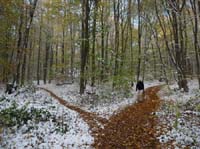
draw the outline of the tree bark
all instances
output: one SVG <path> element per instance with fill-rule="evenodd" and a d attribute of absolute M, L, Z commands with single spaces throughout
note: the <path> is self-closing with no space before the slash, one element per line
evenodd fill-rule
<path fill-rule="evenodd" d="M 118 61 L 119 57 L 119 7 L 120 3 L 119 5 L 119 0 L 115 0 L 114 3 L 114 15 L 115 31 L 115 40 L 114 38 L 115 42 L 115 61 L 114 72 L 113 87 L 113 89 L 116 85 L 116 78 L 118 74 L 119 68 L 119 59 Z"/>
<path fill-rule="evenodd" d="M 156 14 L 160 25 L 162 30 L 165 42 L 166 48 L 172 61 L 177 71 L 178 79 L 178 85 L 180 89 L 183 88 L 186 93 L 189 89 L 188 89 L 186 77 L 184 68 L 182 63 L 183 55 L 183 54 L 180 47 L 183 47 L 183 42 L 180 40 L 183 38 L 182 33 L 179 32 L 183 32 L 182 28 L 182 24 L 178 22 L 180 22 L 180 18 L 181 12 L 183 9 L 185 5 L 185 0 L 182 3 L 181 8 L 179 1 L 171 0 L 172 1 L 167 1 L 167 3 L 169 6 L 170 10 L 167 10 L 168 15 L 169 15 L 171 26 L 173 30 L 172 35 L 172 43 L 174 43 L 172 49 L 174 49 L 175 53 L 175 58 L 173 55 L 170 48 L 168 38 L 167 40 L 166 30 L 162 24 L 160 16 L 158 14 L 158 10 L 157 1 L 155 0 Z M 181 35 L 182 37 L 180 37 Z"/>
<path fill-rule="evenodd" d="M 196 60 L 197 70 L 196 74 L 197 72 L 197 77 L 199 85 L 199 90 L 200 88 L 200 68 L 199 53 L 200 50 L 198 45 L 199 44 L 198 41 L 198 31 L 199 33 L 198 28 L 198 14 L 197 16 L 198 12 L 197 14 L 198 11 L 196 6 L 197 4 L 195 0 L 190 0 L 190 2 L 191 4 L 194 17 L 193 33 L 194 35 L 194 45 Z"/>
<path fill-rule="evenodd" d="M 38 49 L 37 62 L 37 83 L 39 86 L 40 82 L 40 70 L 41 68 L 40 69 L 41 64 L 40 63 L 41 59 L 40 61 L 41 54 L 41 50 L 42 36 L 42 32 L 43 18 L 43 14 L 41 11 L 41 17 L 39 31 L 39 40 L 38 47 L 39 45 Z"/>
<path fill-rule="evenodd" d="M 104 62 L 105 48 L 104 39 L 105 41 L 104 36 L 105 36 L 105 32 L 104 17 L 104 10 L 105 12 L 104 6 L 101 6 L 101 62 L 100 60 L 101 67 L 100 80 L 102 81 L 104 78 L 104 70 L 105 66 L 104 68 Z"/>
<path fill-rule="evenodd" d="M 81 51 L 81 64 L 80 81 L 80 94 L 83 94 L 85 90 L 86 85 L 85 83 L 86 79 L 85 72 L 86 65 L 89 49 L 89 0 L 83 0 L 82 3 L 82 33 Z"/>
<path fill-rule="evenodd" d="M 43 81 L 45 85 L 47 81 L 48 68 L 49 56 L 50 45 L 48 41 L 47 40 L 46 42 L 45 55 L 45 60 L 43 70 Z M 48 40 L 48 38 L 46 39 Z"/>
<path fill-rule="evenodd" d="M 22 33 L 24 21 L 24 11 L 25 10 L 21 9 L 20 16 L 20 22 L 18 30 L 18 36 L 17 45 L 17 49 L 16 64 L 16 73 L 14 75 L 13 80 L 13 84 L 16 80 L 16 84 L 19 84 L 20 82 L 20 71 L 21 65 L 22 49 L 22 40 L 23 36 L 22 38 Z"/>
<path fill-rule="evenodd" d="M 98 8 L 97 5 L 98 5 L 97 2 L 99 1 L 95 0 L 94 3 L 94 12 L 93 25 L 92 38 L 93 36 L 92 45 L 92 62 L 91 60 L 92 64 L 92 75 L 91 82 L 91 86 L 94 87 L 95 83 L 96 70 L 95 61 L 96 53 L 95 55 L 96 40 L 96 21 Z"/>
<path fill-rule="evenodd" d="M 35 0 L 32 2 L 30 2 L 30 5 L 31 7 L 29 11 L 30 11 L 29 14 L 25 14 L 27 15 L 27 20 L 25 25 L 26 25 L 25 33 L 24 37 L 23 50 L 23 60 L 21 74 L 22 74 L 21 77 L 21 85 L 24 85 L 25 81 L 26 71 L 27 65 L 26 67 L 27 59 L 27 50 L 28 46 L 29 38 L 30 31 L 33 19 L 35 10 L 37 5 L 37 1 L 39 0 Z M 27 9 L 26 10 L 27 12 Z"/>
<path fill-rule="evenodd" d="M 137 72 L 137 81 L 139 81 L 140 76 L 141 62 L 141 38 L 142 34 L 141 21 L 141 4 L 140 0 L 137 0 L 137 4 L 138 14 L 138 57 Z"/>

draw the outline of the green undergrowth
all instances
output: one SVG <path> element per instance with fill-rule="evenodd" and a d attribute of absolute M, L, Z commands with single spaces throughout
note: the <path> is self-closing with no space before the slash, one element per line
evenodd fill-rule
<path fill-rule="evenodd" d="M 4 127 L 21 126 L 24 124 L 27 124 L 28 120 L 34 120 L 36 123 L 40 121 L 47 121 L 51 115 L 46 109 L 40 108 L 42 109 L 37 109 L 33 107 L 30 109 L 26 108 L 28 107 L 28 104 L 25 105 L 19 108 L 19 106 L 16 102 L 12 102 L 11 106 L 7 108 L 0 111 L 0 125 Z"/>

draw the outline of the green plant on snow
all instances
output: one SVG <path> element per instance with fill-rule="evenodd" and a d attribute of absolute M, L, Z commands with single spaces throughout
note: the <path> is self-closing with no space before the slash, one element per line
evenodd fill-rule
<path fill-rule="evenodd" d="M 32 107 L 31 110 L 28 110 L 28 103 L 22 107 L 21 108 L 17 108 L 19 107 L 17 103 L 15 102 L 13 102 L 9 108 L 4 109 L 0 111 L 0 124 L 3 126 L 10 127 L 15 126 L 17 125 L 18 127 L 24 124 L 27 124 L 28 120 L 35 120 L 36 122 L 43 121 L 47 121 L 50 117 L 51 116 L 50 112 L 45 109 L 37 109 Z"/>

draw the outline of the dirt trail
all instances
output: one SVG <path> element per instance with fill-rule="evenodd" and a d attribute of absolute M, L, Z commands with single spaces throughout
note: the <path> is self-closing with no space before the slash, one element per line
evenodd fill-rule
<path fill-rule="evenodd" d="M 117 114 L 112 116 L 109 120 L 102 118 L 93 113 L 88 112 L 83 110 L 78 107 L 71 105 L 61 98 L 56 95 L 52 92 L 42 87 L 42 89 L 50 93 L 52 97 L 53 97 L 57 100 L 63 105 L 79 113 L 83 119 L 87 122 L 91 129 L 93 136 L 95 140 L 93 146 L 94 148 L 101 149 L 121 149 L 126 148 L 137 149 L 142 149 L 146 148 L 149 149 L 153 149 L 160 148 L 159 143 L 155 136 L 156 130 L 157 121 L 156 117 L 153 113 L 159 108 L 160 104 L 160 100 L 156 93 L 160 90 L 161 86 L 154 86 L 156 87 L 151 87 L 145 90 L 145 96 L 142 102 L 137 103 L 127 107 L 121 111 Z M 102 125 L 105 127 L 101 128 L 101 126 Z"/>
<path fill-rule="evenodd" d="M 95 133 L 100 130 L 101 130 L 101 125 L 105 125 L 103 124 L 107 123 L 107 119 L 100 117 L 97 115 L 93 113 L 88 112 L 76 106 L 72 105 L 63 99 L 59 97 L 51 91 L 47 89 L 43 88 L 39 88 L 45 90 L 47 92 L 58 101 L 59 101 L 59 103 L 70 109 L 75 111 L 79 113 L 80 115 L 84 120 L 90 127 L 93 133 Z"/>
<path fill-rule="evenodd" d="M 117 114 L 112 116 L 109 121 L 105 126 L 104 129 L 100 130 L 98 134 L 99 134 L 95 139 L 94 147 L 96 148 L 103 149 L 120 149 L 127 148 L 142 149 L 146 148 L 149 149 L 153 149 L 160 148 L 159 143 L 155 136 L 156 132 L 156 128 L 157 121 L 156 116 L 152 113 L 156 111 L 159 107 L 160 103 L 159 97 L 155 94 L 160 90 L 160 86 L 154 86 L 156 87 L 151 87 L 145 90 L 145 97 L 141 102 L 134 104 L 131 106 L 127 107 L 121 111 Z"/>

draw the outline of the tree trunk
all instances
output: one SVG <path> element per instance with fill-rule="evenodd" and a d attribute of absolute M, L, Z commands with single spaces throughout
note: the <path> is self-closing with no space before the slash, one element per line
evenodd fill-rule
<path fill-rule="evenodd" d="M 49 71 L 49 82 L 47 83 L 51 83 L 51 81 L 53 77 L 53 63 L 54 59 L 53 52 L 53 45 L 51 45 L 50 48 L 50 58 Z"/>
<path fill-rule="evenodd" d="M 61 58 L 61 64 L 62 62 L 61 73 L 64 74 L 65 74 L 65 30 L 63 26 L 62 42 L 62 44 L 61 55 L 62 53 Z"/>
<path fill-rule="evenodd" d="M 34 34 L 32 38 L 33 38 L 30 43 L 29 47 L 30 49 L 28 57 L 29 62 L 28 60 L 27 77 L 28 83 L 32 83 L 31 82 L 33 78 L 33 74 L 34 70 L 33 72 L 34 64 L 36 64 L 32 62 L 34 62 L 34 53 L 36 42 L 36 36 L 35 35 L 37 34 Z"/>
<path fill-rule="evenodd" d="M 120 0 L 115 0 L 114 3 L 114 15 L 115 31 L 115 40 L 114 38 L 115 42 L 115 61 L 114 72 L 113 87 L 113 89 L 116 85 L 116 78 L 118 74 L 119 64 L 119 59 L 118 61 L 119 57 L 119 4 L 120 6 L 119 1 Z M 117 3 L 115 2 L 117 1 Z"/>
<path fill-rule="evenodd" d="M 55 69 L 55 73 L 59 72 L 58 71 L 58 40 L 56 43 L 56 49 L 55 58 L 56 56 L 55 60 L 55 64 L 56 68 Z"/>
<path fill-rule="evenodd" d="M 181 15 L 181 12 L 183 8 L 185 5 L 185 1 L 183 1 L 182 6 L 183 7 L 180 7 L 180 3 L 174 0 L 170 1 L 168 1 L 168 4 L 171 9 L 166 12 L 168 13 L 170 20 L 171 26 L 173 30 L 172 34 L 173 48 L 175 52 L 175 57 L 173 56 L 172 51 L 170 48 L 168 38 L 167 40 L 166 30 L 164 26 L 161 21 L 161 19 L 158 13 L 157 2 L 157 0 L 155 0 L 155 4 L 156 12 L 157 17 L 162 30 L 166 47 L 167 50 L 169 54 L 169 56 L 177 71 L 178 77 L 178 84 L 180 89 L 183 88 L 186 93 L 188 90 L 187 82 L 184 68 L 182 64 L 183 54 L 180 48 L 180 46 L 183 47 L 182 42 L 180 42 L 180 36 L 179 38 L 180 32 L 183 32 L 183 30 L 179 30 L 183 27 L 179 25 L 183 25 L 178 23 L 178 15 Z"/>
<path fill-rule="evenodd" d="M 25 26 L 26 27 L 25 31 L 23 47 L 23 60 L 21 74 L 22 74 L 21 77 L 21 85 L 24 85 L 25 81 L 26 71 L 27 65 L 26 67 L 27 63 L 27 50 L 28 46 L 29 38 L 30 31 L 33 19 L 35 10 L 37 3 L 38 0 L 33 0 L 35 1 L 31 2 L 31 6 L 30 10 L 31 9 L 29 13 L 29 17 L 27 13 L 26 15 L 27 18 Z M 26 11 L 28 11 L 27 9 L 26 7 Z"/>
<path fill-rule="evenodd" d="M 95 64 L 95 55 L 96 57 L 95 53 L 96 41 L 95 43 L 96 39 L 96 21 L 98 8 L 97 5 L 98 5 L 97 2 L 99 1 L 95 0 L 94 3 L 95 7 L 94 5 L 94 12 L 93 25 L 93 29 L 92 34 L 93 38 L 92 45 L 92 62 L 91 60 L 92 66 L 92 73 L 91 84 L 92 88 L 95 84 L 96 69 L 94 68 L 96 67 Z"/>
<path fill-rule="evenodd" d="M 17 49 L 16 64 L 17 68 L 16 69 L 16 73 L 15 73 L 13 78 L 13 82 L 14 84 L 15 80 L 18 85 L 20 81 L 20 71 L 21 65 L 22 49 L 22 37 L 23 39 L 22 34 L 24 19 L 24 13 L 23 9 L 21 9 L 20 16 L 20 22 L 18 30 L 18 36 L 17 45 Z"/>
<path fill-rule="evenodd" d="M 153 54 L 153 59 L 154 65 L 153 63 L 154 68 L 153 69 L 154 75 L 154 79 L 158 78 L 157 77 L 157 65 L 156 56 L 156 52 L 155 52 L 153 44 L 152 43 L 151 47 Z"/>
<path fill-rule="evenodd" d="M 130 36 L 129 40 L 130 50 L 131 57 L 130 68 L 131 75 L 133 78 L 131 80 L 131 87 L 133 87 L 135 78 L 134 75 L 134 68 L 135 70 L 134 65 L 134 56 L 133 58 L 134 54 L 133 49 L 133 43 L 132 45 L 133 41 L 132 26 L 132 18 L 131 20 L 132 16 L 132 9 L 131 5 L 132 7 L 131 3 L 132 5 L 132 0 L 128 0 L 128 13 L 127 17 L 129 30 L 128 35 L 129 38 Z"/>
<path fill-rule="evenodd" d="M 177 2 L 174 0 L 172 0 L 173 3 L 171 4 L 170 2 L 169 4 L 172 10 L 171 15 L 172 13 L 172 22 L 173 34 L 174 42 L 175 58 L 178 69 L 179 67 L 178 76 L 178 84 L 180 89 L 183 88 L 186 93 L 188 90 L 187 82 L 185 74 L 184 66 L 183 66 L 184 64 L 182 60 L 182 59 L 186 59 L 183 55 L 182 48 L 183 50 L 183 41 L 182 26 L 180 17 L 181 15 L 181 10 L 179 2 Z M 176 12 L 175 10 L 176 8 Z"/>
<path fill-rule="evenodd" d="M 198 31 L 199 33 L 198 28 L 198 16 L 197 14 L 198 10 L 196 6 L 197 2 L 196 4 L 195 0 L 190 0 L 190 1 L 192 8 L 194 16 L 194 26 L 193 24 L 194 28 L 193 26 L 194 41 L 195 54 L 196 58 L 197 70 L 196 74 L 197 72 L 197 77 L 199 85 L 199 90 L 200 88 L 200 64 L 199 57 L 199 53 L 198 53 L 200 49 L 199 50 L 198 43 Z"/>
<path fill-rule="evenodd" d="M 43 80 L 44 84 L 46 84 L 48 71 L 49 59 L 49 54 L 50 46 L 49 39 L 49 35 L 47 35 L 46 40 L 45 56 L 45 60 L 43 70 L 44 68 L 43 73 L 44 73 L 43 76 Z"/>
<path fill-rule="evenodd" d="M 105 12 L 104 6 L 101 6 L 101 63 L 100 61 L 101 67 L 100 80 L 102 81 L 104 78 L 104 61 L 105 49 L 104 40 L 105 32 L 104 17 L 104 10 Z"/>
<path fill-rule="evenodd" d="M 41 67 L 40 69 L 41 64 L 40 64 L 41 50 L 42 36 L 42 32 L 43 18 L 43 14 L 41 11 L 41 17 L 39 31 L 39 40 L 38 47 L 39 45 L 38 49 L 37 64 L 37 83 L 39 86 L 40 82 L 40 73 Z"/>
<path fill-rule="evenodd" d="M 86 84 L 85 83 L 86 78 L 85 77 L 85 71 L 86 65 L 89 49 L 89 0 L 83 0 L 82 3 L 82 16 L 83 14 L 82 19 L 82 34 L 81 51 L 81 63 L 80 80 L 80 94 L 83 94 L 84 93 Z"/>
<path fill-rule="evenodd" d="M 141 23 L 141 5 L 140 0 L 137 0 L 137 3 L 138 7 L 137 5 L 138 9 L 138 57 L 137 72 L 137 81 L 139 81 L 140 75 L 140 71 L 141 67 L 140 69 L 141 65 L 141 38 L 142 34 Z"/>

